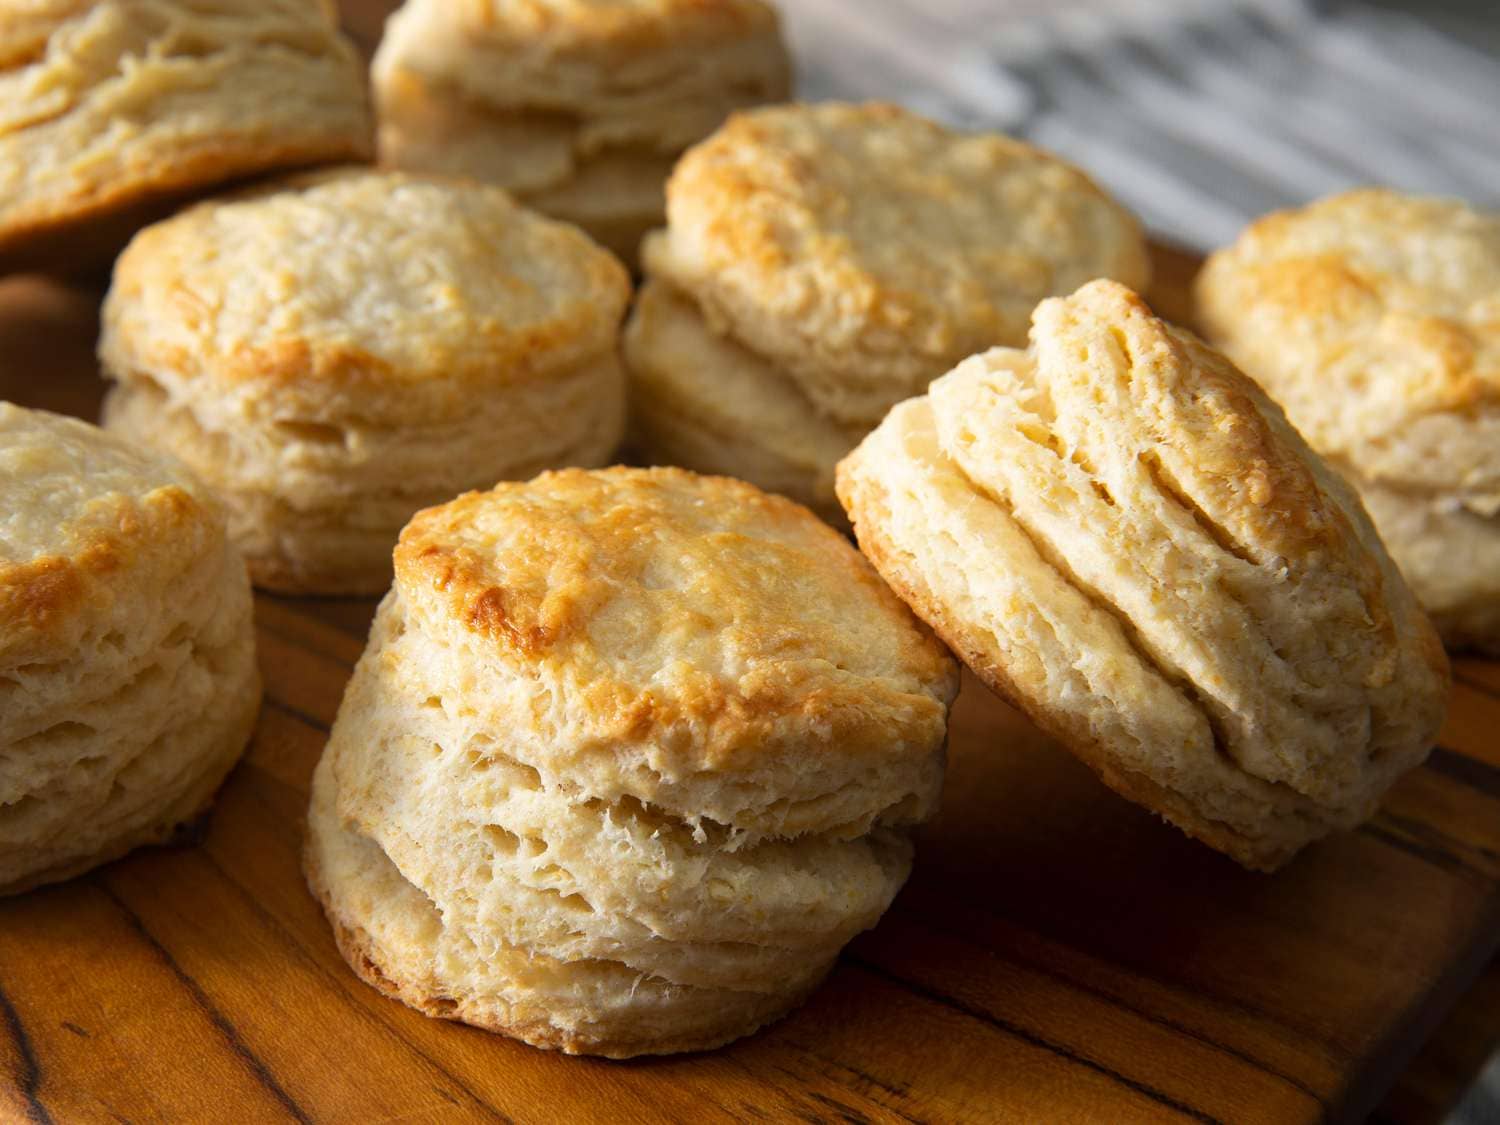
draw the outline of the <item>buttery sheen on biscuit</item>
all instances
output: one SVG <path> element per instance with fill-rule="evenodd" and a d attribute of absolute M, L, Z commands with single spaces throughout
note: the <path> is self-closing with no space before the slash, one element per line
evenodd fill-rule
<path fill-rule="evenodd" d="M 100 355 L 106 374 L 118 383 L 105 404 L 106 426 L 178 455 L 226 498 L 232 535 L 246 554 L 256 584 L 276 590 L 338 594 L 383 592 L 390 580 L 390 551 L 411 513 L 472 488 L 565 465 L 598 465 L 610 459 L 624 428 L 624 381 L 616 339 L 630 288 L 622 266 L 575 228 L 529 213 L 498 188 L 369 171 L 305 176 L 239 197 L 209 201 L 140 233 L 119 260 L 104 308 Z"/>
<path fill-rule="evenodd" d="M 141 845 L 163 842 L 205 809 L 248 741 L 260 700 L 249 587 L 242 560 L 227 539 L 219 505 L 184 469 L 74 419 L 0 403 L 0 895 L 73 876 Z"/>
<path fill-rule="evenodd" d="M 457 1019 L 557 1050 L 622 1057 L 708 1048 L 747 1034 L 788 1011 L 818 984 L 847 940 L 879 919 L 910 871 L 909 828 L 933 814 L 941 783 L 947 708 L 957 688 L 955 663 L 844 538 L 799 506 L 739 482 L 662 468 L 559 471 L 463 497 L 415 516 L 396 550 L 396 582 L 379 611 L 314 779 L 305 864 L 347 961 L 368 982 L 429 1015 Z"/>
<path fill-rule="evenodd" d="M 504 0 L 409 0 L 390 20 L 373 66 L 381 159 L 400 168 L 471 176 L 503 186 L 533 208 L 579 225 L 627 261 L 634 262 L 642 235 L 662 222 L 662 186 L 681 151 L 710 133 L 734 109 L 787 97 L 790 69 L 775 10 L 761 0 Z"/>
<path fill-rule="evenodd" d="M 1278 400 L 1307 439 L 1355 484 L 1391 553 L 1449 645 L 1500 652 L 1500 213 L 1475 209 L 1455 200 L 1417 197 L 1376 189 L 1351 192 L 1260 220 L 1208 261 L 1197 285 L 1198 314 L 1208 335 Z"/>
<path fill-rule="evenodd" d="M 965 361 L 922 397 L 901 404 L 839 467 L 838 486 L 862 547 L 887 580 L 980 676 L 1099 773 L 1107 784 L 1248 867 L 1272 870 L 1313 839 L 1364 820 L 1396 777 L 1423 761 L 1444 714 L 1448 672 L 1441 646 L 1348 484 L 1321 462 L 1256 385 L 1192 335 L 1164 323 L 1124 286 L 1100 281 L 1037 307 L 1028 350 L 996 349 Z"/>
<path fill-rule="evenodd" d="M 369 157 L 373 149 L 373 130 L 362 68 L 355 47 L 338 33 L 332 5 L 316 0 L 37 0 L 0 7 L 0 269 L 18 264 L 53 269 L 111 257 L 161 201 L 233 179 L 280 168 Z"/>
<path fill-rule="evenodd" d="M 1144 242 L 1136 222 L 1078 171 L 1046 153 L 1002 136 L 959 134 L 892 105 L 789 105 L 739 114 L 683 158 L 668 184 L 668 228 L 647 238 L 643 256 L 648 281 L 626 334 L 634 441 L 647 458 L 740 476 L 793 497 L 826 514 L 840 513 L 833 492 L 834 464 L 896 403 L 917 393 L 967 355 L 996 344 L 1021 344 L 1035 302 L 1105 275 L 1140 287 L 1149 274 Z"/>

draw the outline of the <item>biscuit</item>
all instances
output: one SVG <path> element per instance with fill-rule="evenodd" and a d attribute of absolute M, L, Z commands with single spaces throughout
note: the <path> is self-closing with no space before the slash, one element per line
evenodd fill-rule
<path fill-rule="evenodd" d="M 0 239 L 0 269 L 24 266 L 82 268 L 110 258 L 139 226 L 174 200 L 215 184 L 276 169 L 372 156 L 373 130 L 362 67 L 354 47 L 337 30 L 332 5 L 304 0 L 216 0 L 209 4 L 169 0 L 41 0 L 0 14 Z"/>
<path fill-rule="evenodd" d="M 396 582 L 381 607 L 314 778 L 306 862 L 310 885 L 323 902 L 344 955 L 363 978 L 414 1007 L 568 1052 L 619 1056 L 703 1049 L 749 1033 L 799 1002 L 827 972 L 845 942 L 879 918 L 910 871 L 910 827 L 933 814 L 941 785 L 946 712 L 958 686 L 954 662 L 844 539 L 801 507 L 740 482 L 663 468 L 554 471 L 418 513 L 396 547 Z"/>
<path fill-rule="evenodd" d="M 648 281 L 640 291 L 624 337 L 623 352 L 631 377 L 630 410 L 632 447 L 660 464 L 693 465 L 697 470 L 741 478 L 800 502 L 834 523 L 845 520 L 834 493 L 833 466 L 862 436 L 860 429 L 841 425 L 817 413 L 797 386 L 748 349 L 710 330 L 693 302 L 662 282 Z"/>
<path fill-rule="evenodd" d="M 830 487 L 835 463 L 897 402 L 917 393 L 967 355 L 995 344 L 1022 344 L 1027 317 L 1037 301 L 1102 275 L 1142 285 L 1149 271 L 1144 242 L 1137 223 L 1078 171 L 1045 153 L 999 135 L 961 135 L 891 105 L 790 105 L 739 114 L 682 159 L 668 184 L 668 226 L 643 244 L 644 269 L 653 286 L 670 287 L 674 301 L 644 302 L 627 334 L 627 363 L 638 395 L 632 415 L 646 455 L 713 472 L 732 469 L 727 449 L 714 457 L 727 415 L 741 418 L 734 447 L 753 463 L 753 482 L 788 493 L 822 511 L 836 510 Z M 732 380 L 699 360 L 734 355 Z M 797 438 L 771 420 L 800 415 Z M 707 420 L 694 440 L 684 436 L 699 416 Z"/>
<path fill-rule="evenodd" d="M 996 349 L 966 361 L 917 399 L 904 403 L 840 465 L 837 484 L 861 545 L 885 578 L 982 678 L 1099 773 L 1107 784 L 1248 867 L 1273 870 L 1311 840 L 1362 821 L 1398 776 L 1423 760 L 1443 717 L 1449 676 L 1441 646 L 1348 485 L 1313 454 L 1275 405 L 1248 379 L 1196 338 L 1159 320 L 1127 288 L 1102 280 L 1037 307 L 1029 350 Z"/>
<path fill-rule="evenodd" d="M 662 221 L 662 186 L 680 152 L 710 133 L 736 108 L 783 99 L 789 92 L 790 67 L 774 9 L 758 0 L 622 0 L 608 4 L 547 0 L 522 5 L 495 3 L 454 4 L 445 0 L 409 0 L 390 20 L 372 68 L 382 160 L 399 168 L 471 176 L 498 184 L 542 212 L 579 225 L 625 260 L 633 263 L 642 234 Z"/>
<path fill-rule="evenodd" d="M 164 842 L 203 811 L 246 745 L 258 711 L 260 686 L 255 654 L 250 592 L 243 562 L 228 541 L 218 503 L 179 466 L 129 445 L 81 421 L 0 403 L 0 488 L 5 516 L 0 521 L 0 895 L 71 877 L 142 845 Z"/>
<path fill-rule="evenodd" d="M 1500 552 L 1500 482 L 1500 213 L 1480 211 L 1453 200 L 1409 196 L 1367 188 L 1260 219 L 1231 247 L 1212 256 L 1196 284 L 1199 317 L 1210 338 L 1276 397 L 1311 444 L 1345 472 L 1361 492 L 1386 543 L 1450 645 L 1500 650 Z"/>
<path fill-rule="evenodd" d="M 498 188 L 370 171 L 307 175 L 236 197 L 209 201 L 140 233 L 119 260 L 104 308 L 99 358 L 116 384 L 105 405 L 105 425 L 181 457 L 226 499 L 231 529 L 258 585 L 287 592 L 379 593 L 390 583 L 390 551 L 411 513 L 470 488 L 569 464 L 598 465 L 610 458 L 624 430 L 624 377 L 617 355 L 617 334 L 630 288 L 622 266 L 575 229 L 525 211 Z"/>

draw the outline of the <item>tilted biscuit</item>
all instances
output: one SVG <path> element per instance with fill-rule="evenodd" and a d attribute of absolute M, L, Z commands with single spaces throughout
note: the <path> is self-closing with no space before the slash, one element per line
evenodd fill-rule
<path fill-rule="evenodd" d="M 202 812 L 247 743 L 260 700 L 249 587 L 243 562 L 226 538 L 220 506 L 185 470 L 76 420 L 0 403 L 0 795 L 0 895 L 70 877 L 142 845 L 163 842 Z"/>
<path fill-rule="evenodd" d="M 474 176 L 504 186 L 533 207 L 579 225 L 630 262 L 642 235 L 662 219 L 662 184 L 682 149 L 706 136 L 737 108 L 787 96 L 789 67 L 774 9 L 759 0 L 617 0 L 608 3 L 544 0 L 521 5 L 483 0 L 461 4 L 440 0 L 409 0 L 390 20 L 373 67 L 383 161 L 399 167 Z"/>
<path fill-rule="evenodd" d="M 1452 201 L 1368 188 L 1263 218 L 1245 231 L 1233 246 L 1210 257 L 1196 286 L 1199 316 L 1209 336 L 1277 398 L 1312 445 L 1346 472 L 1364 495 L 1386 543 L 1450 643 L 1500 649 L 1500 571 L 1490 565 L 1473 572 L 1458 560 L 1475 563 L 1500 553 L 1500 285 L 1500 215 Z M 1444 556 L 1441 540 L 1452 539 L 1452 554 Z"/>
<path fill-rule="evenodd" d="M 710 1047 L 748 1033 L 793 1006 L 824 976 L 843 944 L 883 913 L 911 867 L 910 827 L 932 814 L 940 786 L 946 713 L 957 686 L 953 662 L 844 539 L 800 507 L 738 482 L 664 469 L 567 470 L 465 496 L 413 518 L 396 552 L 396 584 L 381 608 L 314 780 L 307 867 L 348 960 L 366 979 L 415 1007 L 567 1051 L 622 1056 Z"/>
<path fill-rule="evenodd" d="M 177 454 L 224 494 L 234 536 L 245 550 L 256 583 L 283 590 L 337 593 L 379 592 L 390 582 L 390 548 L 412 512 L 469 488 L 566 464 L 600 464 L 611 456 L 624 429 L 624 390 L 616 337 L 630 289 L 623 268 L 578 231 L 523 210 L 498 188 L 369 171 L 302 176 L 239 196 L 207 202 L 140 233 L 120 259 L 105 306 L 100 355 L 106 374 L 118 382 L 105 405 L 106 425 Z"/>
<path fill-rule="evenodd" d="M 373 150 L 372 122 L 359 58 L 352 44 L 339 34 L 331 5 L 312 0 L 44 0 L 0 12 L 0 266 L 88 266 L 87 256 L 107 261 L 156 207 L 193 190 L 273 169 L 367 157 Z"/>
<path fill-rule="evenodd" d="M 1364 819 L 1397 776 L 1422 761 L 1444 714 L 1448 668 L 1435 635 L 1383 548 L 1353 491 L 1312 453 L 1274 404 L 1230 364 L 1189 334 L 1161 322 L 1124 286 L 1098 281 L 1037 307 L 1029 351 L 997 349 L 964 362 L 923 397 L 901 405 L 839 468 L 839 489 L 862 546 L 896 589 L 990 685 L 1013 700 L 1115 788 L 1249 867 L 1274 869 L 1310 840 Z"/>

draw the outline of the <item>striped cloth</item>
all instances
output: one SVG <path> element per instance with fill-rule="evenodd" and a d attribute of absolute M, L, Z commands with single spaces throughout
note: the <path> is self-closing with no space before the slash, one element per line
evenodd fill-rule
<path fill-rule="evenodd" d="M 1250 220 L 1271 210 L 1361 184 L 1381 183 L 1416 192 L 1456 195 L 1481 204 L 1500 205 L 1500 3 L 1447 3 L 1441 24 L 1396 10 L 1366 4 L 1273 0 L 785 0 L 785 9 L 807 97 L 889 97 L 959 126 L 997 128 L 1035 141 L 1083 166 L 1138 214 L 1156 235 L 1198 250 L 1225 244 Z"/>

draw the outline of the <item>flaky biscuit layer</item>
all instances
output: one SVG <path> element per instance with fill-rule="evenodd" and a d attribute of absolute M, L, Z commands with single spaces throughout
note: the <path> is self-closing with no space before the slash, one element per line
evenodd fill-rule
<path fill-rule="evenodd" d="M 5 510 L 0 533 L 0 894 L 68 877 L 144 843 L 161 842 L 205 807 L 246 744 L 260 701 L 249 588 L 242 559 L 227 541 L 220 506 L 181 467 L 130 446 L 82 422 L 0 403 L 0 482 Z"/>
<path fill-rule="evenodd" d="M 68 256 L 82 239 L 80 223 L 100 223 L 143 202 L 278 168 L 366 157 L 373 151 L 371 117 L 356 49 L 338 33 L 328 6 L 299 0 L 218 0 L 190 4 L 177 0 L 46 0 L 0 16 L 0 213 L 0 261 L 17 254 L 34 263 Z"/>
<path fill-rule="evenodd" d="M 1311 839 L 1364 818 L 1394 778 L 1423 758 L 1445 710 L 1448 669 L 1435 637 L 1348 486 L 1316 458 L 1256 386 L 1193 337 L 1157 321 L 1133 293 L 1098 281 L 1038 308 L 1029 352 L 998 349 L 968 361 L 935 385 L 930 396 L 901 406 L 840 468 L 840 491 L 860 539 L 884 573 L 980 674 L 1103 774 L 1109 783 L 1251 867 L 1275 867 Z"/>

